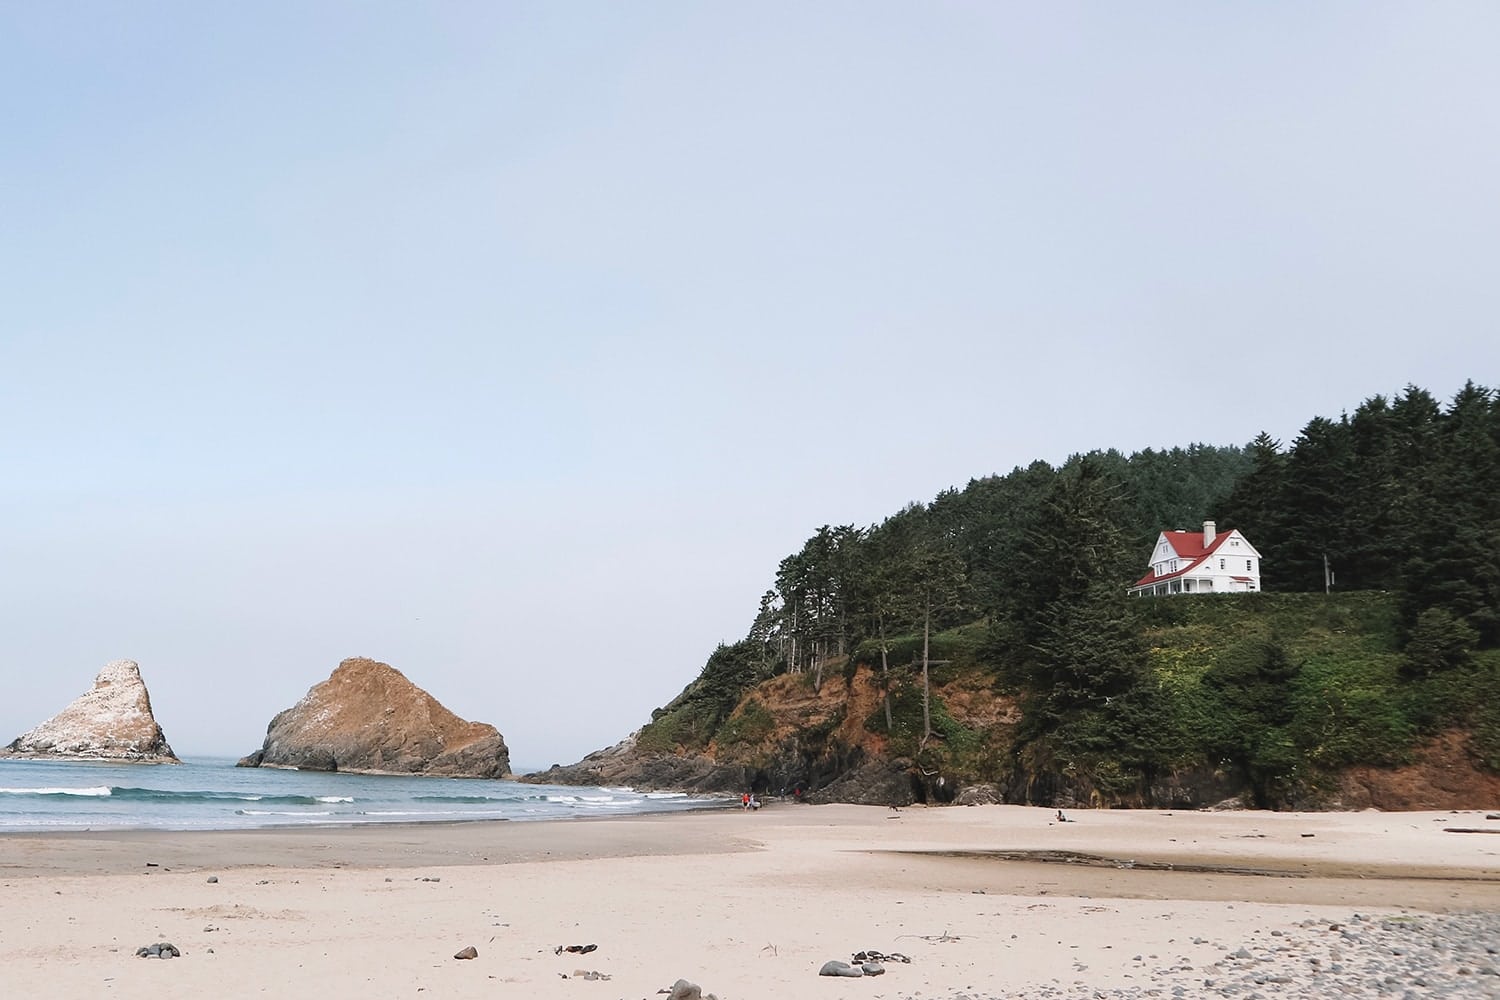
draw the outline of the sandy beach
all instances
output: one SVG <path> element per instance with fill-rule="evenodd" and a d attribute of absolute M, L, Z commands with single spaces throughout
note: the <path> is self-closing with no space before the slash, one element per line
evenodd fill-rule
<path fill-rule="evenodd" d="M 755 813 L 730 810 L 621 819 L 185 833 L 88 833 L 0 836 L 0 961 L 6 996 L 190 998 L 212 996 L 650 998 L 682 977 L 725 1000 L 756 997 L 983 998 L 1040 995 L 1249 995 L 1262 983 L 1278 993 L 1500 996 L 1500 933 L 1500 822 L 1483 812 L 1315 814 L 1078 811 L 1059 824 L 1054 811 L 1010 806 L 888 809 L 773 803 Z M 823 964 L 869 950 L 905 955 L 876 978 L 819 977 Z M 137 958 L 136 948 L 165 940 L 182 950 L 173 961 Z M 452 957 L 467 945 L 479 952 L 472 961 Z"/>

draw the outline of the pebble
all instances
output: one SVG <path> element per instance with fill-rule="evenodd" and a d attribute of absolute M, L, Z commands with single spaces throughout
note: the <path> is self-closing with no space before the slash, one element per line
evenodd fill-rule
<path fill-rule="evenodd" d="M 1500 912 L 1487 913 L 1355 915 L 1342 922 L 1311 919 L 1283 928 L 1275 941 L 1233 943 L 1220 960 L 1196 968 L 1181 960 L 1159 967 L 1132 967 L 1141 984 L 1109 989 L 1085 982 L 1038 984 L 1024 995 L 1035 1000 L 1150 1000 L 1167 997 L 1248 1000 L 1323 1000 L 1327 998 L 1437 998 L 1441 1000 L 1500 1000 Z M 1003 1000 L 1002 996 L 970 991 L 893 994 L 896 1000 Z"/>
<path fill-rule="evenodd" d="M 454 958 L 460 960 L 468 960 L 477 958 L 478 952 L 474 946 L 468 946 L 455 953 Z"/>

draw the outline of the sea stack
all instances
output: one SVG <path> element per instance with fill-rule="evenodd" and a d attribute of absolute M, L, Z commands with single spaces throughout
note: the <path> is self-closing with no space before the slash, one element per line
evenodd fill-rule
<path fill-rule="evenodd" d="M 149 695 L 136 661 L 118 659 L 107 664 L 96 677 L 92 688 L 56 714 L 0 750 L 0 756 L 46 759 L 144 763 L 180 763 L 153 716 Z"/>
<path fill-rule="evenodd" d="M 361 657 L 343 660 L 327 680 L 313 687 L 296 705 L 276 715 L 270 722 L 262 748 L 239 761 L 239 767 L 281 767 L 308 770 L 431 775 L 457 777 L 500 778 L 510 774 L 508 749 L 501 734 L 492 725 L 462 720 L 388 664 Z"/>

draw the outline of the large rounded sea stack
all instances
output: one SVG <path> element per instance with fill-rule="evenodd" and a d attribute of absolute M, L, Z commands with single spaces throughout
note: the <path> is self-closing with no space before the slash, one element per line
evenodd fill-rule
<path fill-rule="evenodd" d="M 418 774 L 456 777 L 499 778 L 510 774 L 508 749 L 501 734 L 492 725 L 462 720 L 388 664 L 357 656 L 343 661 L 327 680 L 313 687 L 297 704 L 273 717 L 262 748 L 239 761 L 239 766 L 259 766 L 364 773 Z"/>
<path fill-rule="evenodd" d="M 52 717 L 22 735 L 0 751 L 0 756 L 23 758 L 141 763 L 180 763 L 154 718 L 148 692 L 135 660 L 118 660 L 108 663 L 96 677 L 92 688 Z"/>

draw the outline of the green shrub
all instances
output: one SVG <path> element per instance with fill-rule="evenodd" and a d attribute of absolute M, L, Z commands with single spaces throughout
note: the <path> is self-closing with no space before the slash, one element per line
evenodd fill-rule
<path fill-rule="evenodd" d="M 740 748 L 758 744 L 771 735 L 775 728 L 775 720 L 768 708 L 757 699 L 752 697 L 721 726 L 715 738 L 720 745 L 729 748 Z"/>
<path fill-rule="evenodd" d="M 978 661 L 978 653 L 984 641 L 987 630 L 980 622 L 931 634 L 928 644 L 929 661 L 943 661 L 961 668 L 970 667 Z M 893 672 L 899 669 L 910 669 L 914 664 L 919 670 L 922 657 L 923 637 L 919 630 L 915 633 L 887 637 L 887 662 Z M 880 641 L 872 638 L 860 642 L 850 655 L 850 665 L 866 665 L 878 670 L 881 664 Z"/>
<path fill-rule="evenodd" d="M 890 694 L 893 726 L 887 734 L 884 704 L 880 705 L 864 721 L 865 730 L 888 735 L 892 752 L 900 756 L 916 757 L 924 735 L 922 705 L 922 688 L 919 680 L 908 679 L 893 685 Z M 930 704 L 930 716 L 934 740 L 929 742 L 929 748 L 936 740 L 941 742 L 943 755 L 951 756 L 969 754 L 982 750 L 983 741 L 981 734 L 961 724 L 951 716 L 940 696 L 932 694 Z"/>
<path fill-rule="evenodd" d="M 1408 676 L 1422 678 L 1464 667 L 1470 663 L 1479 640 L 1478 631 L 1443 608 L 1431 608 L 1421 613 L 1413 627 L 1405 648 L 1405 657 L 1401 670 Z"/>

